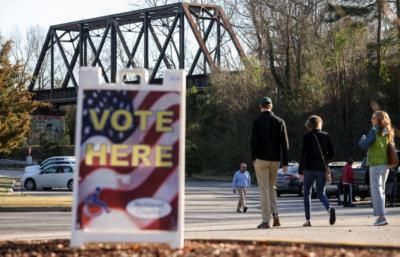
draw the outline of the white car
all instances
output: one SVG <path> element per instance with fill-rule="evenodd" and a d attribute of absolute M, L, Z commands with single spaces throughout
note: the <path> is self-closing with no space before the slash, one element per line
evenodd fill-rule
<path fill-rule="evenodd" d="M 49 190 L 53 188 L 68 188 L 71 192 L 73 189 L 73 176 L 75 165 L 73 164 L 60 164 L 58 165 L 52 165 L 44 169 L 38 169 L 26 172 L 21 179 L 21 183 L 28 191 L 39 189 Z"/>
<path fill-rule="evenodd" d="M 25 167 L 24 172 L 24 173 L 36 170 L 42 169 L 43 170 L 50 166 L 48 165 L 55 164 L 74 164 L 75 162 L 75 156 L 53 156 L 55 157 L 51 157 L 40 163 L 40 165 L 33 165 Z"/>

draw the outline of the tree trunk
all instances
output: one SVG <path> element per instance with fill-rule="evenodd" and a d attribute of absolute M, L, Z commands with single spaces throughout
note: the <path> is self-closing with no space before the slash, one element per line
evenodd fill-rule
<path fill-rule="evenodd" d="M 400 51 L 400 0 L 396 0 L 396 11 L 397 19 L 396 23 L 398 27 L 397 30 L 398 28 L 398 37 L 399 43 L 398 41 L 399 45 L 399 53 Z"/>
<path fill-rule="evenodd" d="M 255 1 L 249 1 L 250 11 L 251 15 L 251 19 L 254 26 L 256 37 L 257 42 L 256 51 L 257 54 L 259 59 L 262 60 L 263 58 L 263 41 L 261 35 L 262 35 L 262 31 L 260 27 L 261 23 L 258 19 L 257 21 L 257 15 L 260 19 L 261 18 L 260 13 L 261 7 L 255 5 L 259 3 Z M 257 10 L 258 8 L 258 12 Z"/>
<path fill-rule="evenodd" d="M 286 47 L 285 51 L 286 57 L 285 71 L 286 83 L 286 91 L 290 90 L 291 82 L 291 67 L 290 48 L 290 19 L 289 15 L 285 18 L 287 19 L 286 24 Z M 284 92 L 287 93 L 289 92 Z"/>
<path fill-rule="evenodd" d="M 381 35 L 382 17 L 382 0 L 377 0 L 378 18 L 377 37 L 377 45 L 376 49 L 377 53 L 377 74 L 380 82 L 381 59 Z"/>
<path fill-rule="evenodd" d="M 269 28 L 267 28 L 267 33 L 266 33 L 268 45 L 267 49 L 269 58 L 269 64 L 271 72 L 276 84 L 278 85 L 279 90 L 284 90 L 285 86 L 283 81 L 279 75 L 276 69 L 275 64 L 275 60 L 273 46 L 273 42 L 272 42 L 269 30 Z"/>
<path fill-rule="evenodd" d="M 396 0 L 396 9 L 397 19 L 396 23 L 398 27 L 397 26 L 398 32 L 398 50 L 399 60 L 400 58 L 400 0 Z M 400 114 L 400 86 L 398 86 L 398 111 Z M 399 84 L 400 82 L 400 73 L 397 73 L 398 81 Z"/>

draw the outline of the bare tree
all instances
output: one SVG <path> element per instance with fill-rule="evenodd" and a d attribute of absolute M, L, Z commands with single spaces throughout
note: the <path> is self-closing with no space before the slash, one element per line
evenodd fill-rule
<path fill-rule="evenodd" d="M 23 33 L 17 29 L 11 34 L 11 40 L 14 42 L 12 50 L 12 57 L 14 62 L 19 62 L 22 66 L 21 79 L 25 76 L 31 77 L 36 66 L 37 60 L 38 60 L 46 37 L 46 31 L 44 28 L 37 26 L 31 26 Z M 46 55 L 37 79 L 36 84 L 39 89 L 49 88 L 51 79 L 50 70 L 50 56 Z M 62 81 L 61 76 L 65 74 L 65 70 L 61 57 L 55 53 L 55 64 L 56 84 L 60 85 Z M 25 83 L 26 87 L 29 80 Z"/>

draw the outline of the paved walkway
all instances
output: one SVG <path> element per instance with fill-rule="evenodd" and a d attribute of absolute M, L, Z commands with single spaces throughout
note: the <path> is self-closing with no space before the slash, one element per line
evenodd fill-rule
<path fill-rule="evenodd" d="M 190 182 L 186 197 L 186 219 L 185 238 L 192 239 L 235 239 L 258 240 L 287 240 L 313 242 L 390 245 L 400 246 L 400 207 L 387 208 L 389 226 L 378 227 L 372 226 L 375 219 L 372 215 L 372 208 L 367 204 L 353 208 L 345 208 L 336 206 L 336 202 L 331 202 L 337 211 L 337 223 L 333 226 L 329 226 L 328 215 L 317 199 L 313 200 L 312 213 L 312 221 L 313 227 L 304 228 L 304 211 L 302 198 L 294 196 L 281 197 L 277 199 L 280 211 L 281 227 L 264 230 L 256 229 L 261 220 L 261 214 L 258 191 L 256 187 L 252 188 L 248 196 L 248 203 L 249 209 L 247 213 L 235 213 L 236 197 L 231 192 L 230 183 L 219 182 L 212 183 Z"/>
<path fill-rule="evenodd" d="M 237 196 L 232 194 L 229 182 L 201 182 L 191 181 L 186 183 L 185 215 L 185 239 L 222 239 L 295 241 L 337 243 L 385 245 L 400 246 L 400 207 L 391 208 L 387 209 L 388 226 L 379 227 L 371 226 L 374 221 L 371 207 L 365 204 L 356 208 L 347 208 L 337 207 L 337 223 L 331 227 L 328 222 L 328 216 L 317 199 L 313 200 L 312 217 L 313 227 L 306 228 L 302 227 L 304 219 L 302 198 L 294 196 L 279 197 L 280 214 L 282 226 L 278 228 L 260 230 L 255 228 L 261 220 L 257 188 L 253 186 L 248 196 L 248 203 L 249 209 L 247 213 L 236 213 Z M 0 240 L 29 239 L 69 238 L 70 232 L 71 213 L 55 212 L 50 212 L 34 213 L 0 213 Z M 333 201 L 333 206 L 337 205 Z"/>

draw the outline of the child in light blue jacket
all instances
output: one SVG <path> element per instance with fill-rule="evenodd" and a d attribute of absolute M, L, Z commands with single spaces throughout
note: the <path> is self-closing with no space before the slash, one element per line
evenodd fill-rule
<path fill-rule="evenodd" d="M 245 203 L 245 199 L 247 191 L 251 184 L 251 178 L 249 172 L 247 171 L 247 167 L 246 163 L 241 163 L 240 165 L 240 169 L 236 171 L 234 175 L 232 185 L 233 191 L 236 195 L 236 191 L 237 191 L 239 195 L 239 199 L 237 208 L 237 212 L 241 214 L 241 208 L 243 208 L 243 213 L 247 212 L 247 207 Z"/>

